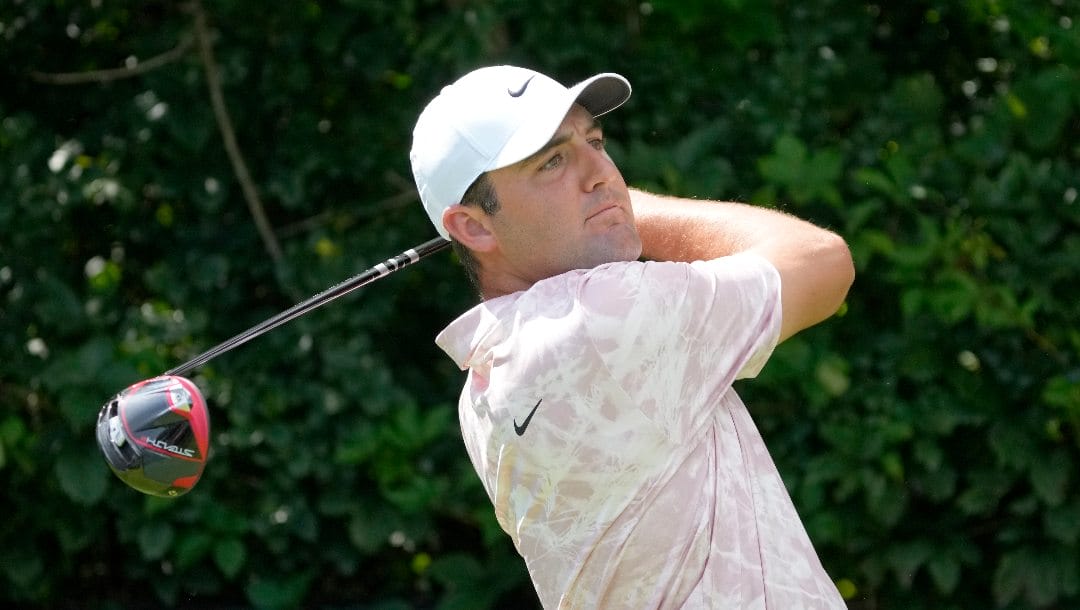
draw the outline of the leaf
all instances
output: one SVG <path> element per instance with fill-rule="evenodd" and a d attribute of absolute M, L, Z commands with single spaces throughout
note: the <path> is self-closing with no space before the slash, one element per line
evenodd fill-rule
<path fill-rule="evenodd" d="M 818 200 L 837 205 L 841 202 L 836 184 L 841 175 L 843 159 L 838 151 L 827 149 L 810 154 L 805 144 L 792 134 L 784 134 L 775 142 L 774 153 L 759 160 L 758 167 L 761 175 L 769 181 L 785 187 L 797 204 L 803 204 Z"/>
<path fill-rule="evenodd" d="M 242 542 L 236 538 L 226 538 L 218 541 L 214 546 L 213 555 L 215 563 L 225 576 L 230 580 L 236 577 L 246 560 L 246 549 Z"/>
<path fill-rule="evenodd" d="M 936 555 L 928 561 L 927 568 L 938 590 L 945 595 L 950 595 L 956 588 L 959 581 L 960 573 L 960 563 L 954 558 L 948 555 Z"/>
<path fill-rule="evenodd" d="M 962 272 L 955 270 L 945 270 L 934 282 L 933 290 L 928 293 L 927 298 L 932 313 L 947 324 L 955 324 L 969 317 L 980 306 L 978 285 L 972 277 Z"/>
<path fill-rule="evenodd" d="M 904 126 L 934 123 L 940 116 L 945 104 L 945 96 L 942 92 L 933 74 L 926 72 L 897 79 L 888 97 L 892 101 L 899 102 L 894 109 L 897 121 Z"/>
<path fill-rule="evenodd" d="M 999 561 L 995 570 L 992 587 L 993 594 L 996 604 L 1000 607 L 1007 605 L 1020 596 L 1027 583 L 1027 557 L 1021 552 L 1008 553 Z"/>
<path fill-rule="evenodd" d="M 157 560 L 162 558 L 171 546 L 175 536 L 175 532 L 171 524 L 158 520 L 145 522 L 139 529 L 137 535 L 137 541 L 143 560 Z"/>
<path fill-rule="evenodd" d="M 920 217 L 917 220 L 919 228 L 919 237 L 913 242 L 896 242 L 895 246 L 889 254 L 895 264 L 901 267 L 916 269 L 922 269 L 930 265 L 942 243 L 940 231 L 936 222 L 932 218 Z"/>
<path fill-rule="evenodd" d="M 804 143 L 796 137 L 790 134 L 784 134 L 776 141 L 773 154 L 763 158 L 758 163 L 759 170 L 766 180 L 787 186 L 798 183 L 808 155 L 807 149 Z"/>
<path fill-rule="evenodd" d="M 1073 374 L 1056 376 L 1048 380 L 1042 394 L 1042 399 L 1049 405 L 1064 412 L 1067 417 L 1074 418 L 1080 421 L 1080 374 L 1074 373 Z"/>
<path fill-rule="evenodd" d="M 31 587 L 35 582 L 39 582 L 45 569 L 45 559 L 41 553 L 29 548 L 8 548 L 0 550 L 0 571 L 17 587 L 24 589 Z"/>
<path fill-rule="evenodd" d="M 1007 97 L 1010 107 L 1016 106 L 1023 108 L 1025 112 L 1013 113 L 1023 124 L 1023 133 L 1031 144 L 1039 149 L 1049 147 L 1059 139 L 1073 111 L 1069 93 L 1077 88 L 1076 78 L 1068 67 L 1060 65 L 1042 71 L 1017 83 L 1011 95 Z"/>
<path fill-rule="evenodd" d="M 59 403 L 60 409 L 72 430 L 79 432 L 92 430 L 97 418 L 101 405 L 102 397 L 93 391 L 95 386 L 71 386 L 66 388 L 59 393 Z"/>
<path fill-rule="evenodd" d="M 881 171 L 870 167 L 858 168 L 854 175 L 854 180 L 856 184 L 864 186 L 887 196 L 894 200 L 898 200 L 903 198 L 903 194 L 896 186 L 891 178 Z"/>
<path fill-rule="evenodd" d="M 444 584 L 478 582 L 482 580 L 484 575 L 484 570 L 476 558 L 461 553 L 454 553 L 440 556 L 434 560 L 429 569 L 429 573 L 435 580 Z"/>
<path fill-rule="evenodd" d="M 77 293 L 66 283 L 48 273 L 44 273 L 38 280 L 41 293 L 32 307 L 40 320 L 48 320 L 58 331 L 68 333 L 81 329 L 86 317 L 84 312 L 83 305 Z"/>
<path fill-rule="evenodd" d="M 934 545 L 924 540 L 896 543 L 886 553 L 887 563 L 893 570 L 898 580 L 907 587 L 911 586 L 917 572 L 928 560 L 934 553 Z"/>
<path fill-rule="evenodd" d="M 1071 502 L 1047 509 L 1043 515 L 1043 526 L 1047 534 L 1060 542 L 1070 545 L 1075 545 L 1080 538 L 1080 496 L 1075 496 Z"/>
<path fill-rule="evenodd" d="M 314 572 L 307 570 L 287 575 L 278 575 L 271 577 L 263 576 L 257 577 L 244 589 L 249 601 L 258 608 L 266 610 L 274 610 L 299 607 L 309 588 L 314 576 Z"/>
<path fill-rule="evenodd" d="M 983 470 L 968 474 L 969 485 L 957 499 L 956 504 L 960 510 L 970 515 L 984 515 L 992 513 L 1000 501 L 1012 486 L 1012 477 L 1001 470 Z"/>
<path fill-rule="evenodd" d="M 467 610 L 471 608 L 491 608 L 501 592 L 498 582 L 492 582 L 487 572 L 474 557 L 459 553 L 456 553 L 435 558 L 428 571 L 432 578 L 446 587 L 449 591 L 439 606 L 439 610 Z"/>
<path fill-rule="evenodd" d="M 1058 449 L 1050 453 L 1047 459 L 1038 460 L 1032 463 L 1029 478 L 1036 493 L 1048 506 L 1058 506 L 1064 501 L 1067 491 L 1067 487 L 1072 471 L 1072 460 L 1066 451 Z"/>
<path fill-rule="evenodd" d="M 96 451 L 80 444 L 67 448 L 60 454 L 56 464 L 56 475 L 62 489 L 69 498 L 84 506 L 90 506 L 98 503 L 104 495 L 110 474 L 107 466 Z"/>
<path fill-rule="evenodd" d="M 851 387 L 851 381 L 848 372 L 850 367 L 845 359 L 835 353 L 819 361 L 815 372 L 815 376 L 818 382 L 831 397 L 835 398 L 844 394 Z"/>
<path fill-rule="evenodd" d="M 782 36 L 783 27 L 777 16 L 775 8 L 767 3 L 755 2 L 748 0 L 725 0 L 733 10 L 724 20 L 728 24 L 724 29 L 725 37 L 738 49 L 746 49 L 756 44 L 771 44 L 775 42 Z"/>
<path fill-rule="evenodd" d="M 998 460 L 1003 465 L 1018 469 L 1022 469 L 1033 463 L 1036 458 L 1031 437 L 1022 428 L 1012 423 L 998 422 L 991 427 L 988 436 L 989 444 Z"/>
<path fill-rule="evenodd" d="M 353 516 L 348 523 L 347 530 L 350 543 L 365 554 L 374 554 L 385 544 L 393 528 L 371 514 Z"/>
<path fill-rule="evenodd" d="M 845 213 L 845 233 L 849 234 L 853 234 L 860 230 L 865 225 L 873 220 L 882 212 L 883 206 L 882 202 L 876 199 L 869 199 L 847 207 Z"/>
<path fill-rule="evenodd" d="M 837 150 L 825 149 L 813 155 L 806 169 L 808 175 L 804 177 L 806 197 L 811 198 L 818 196 L 827 203 L 839 204 L 839 194 L 834 185 L 841 175 L 843 166 L 843 158 Z"/>
<path fill-rule="evenodd" d="M 1005 554 L 996 568 L 992 587 L 995 600 L 999 606 L 1005 606 L 1022 596 L 1029 607 L 1045 607 L 1058 600 L 1062 594 L 1074 595 L 1080 587 L 1080 580 L 1077 576 L 1077 556 L 1073 550 L 1057 546 L 1047 548 L 1025 547 Z"/>
<path fill-rule="evenodd" d="M 177 567 L 182 570 L 186 570 L 204 560 L 214 541 L 213 537 L 206 533 L 199 532 L 182 535 L 176 545 L 175 556 Z"/>
<path fill-rule="evenodd" d="M 886 526 L 893 526 L 900 522 L 908 508 L 908 495 L 906 491 L 895 486 L 885 484 L 880 490 L 868 494 L 867 506 L 875 519 Z"/>
<path fill-rule="evenodd" d="M 205 519 L 210 525 L 214 533 L 232 538 L 236 538 L 252 529 L 247 514 L 236 507 L 227 506 L 218 503 L 214 503 L 200 511 L 205 515 Z"/>

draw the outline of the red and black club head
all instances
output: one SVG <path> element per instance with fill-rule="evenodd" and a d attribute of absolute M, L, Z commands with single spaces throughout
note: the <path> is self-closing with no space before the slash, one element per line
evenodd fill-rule
<path fill-rule="evenodd" d="M 162 497 L 176 497 L 189 491 L 201 477 L 208 456 L 209 444 L 209 417 L 205 400 L 194 383 L 183 377 L 166 375 L 139 382 L 123 390 L 103 405 L 98 418 L 96 435 L 98 443 L 110 468 L 128 485 L 141 492 Z"/>

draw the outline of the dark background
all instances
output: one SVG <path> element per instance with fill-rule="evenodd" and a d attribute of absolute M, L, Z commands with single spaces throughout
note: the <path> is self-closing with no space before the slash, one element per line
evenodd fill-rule
<path fill-rule="evenodd" d="M 476 66 L 505 62 L 535 67 L 570 83 L 600 71 L 620 71 L 635 85 L 631 102 L 604 120 L 611 151 L 631 184 L 663 192 L 772 205 L 832 228 L 850 241 L 859 278 L 838 317 L 784 344 L 759 379 L 740 385 L 828 570 L 854 609 L 1073 608 L 1080 606 L 1080 200 L 1080 4 L 1076 0 L 931 2 L 660 0 L 652 2 L 506 1 L 6 0 L 0 6 L 0 481 L 0 602 L 18 607 L 492 608 L 536 605 L 523 564 L 501 531 L 460 443 L 454 405 L 463 376 L 433 344 L 434 334 L 475 300 L 460 268 L 445 252 L 258 339 L 191 373 L 212 407 L 213 453 L 204 477 L 192 493 L 172 501 L 146 497 L 127 488 L 107 470 L 91 434 L 99 406 L 119 389 L 169 368 L 301 300 L 434 235 L 413 191 L 407 157 L 414 117 L 440 87 Z"/>

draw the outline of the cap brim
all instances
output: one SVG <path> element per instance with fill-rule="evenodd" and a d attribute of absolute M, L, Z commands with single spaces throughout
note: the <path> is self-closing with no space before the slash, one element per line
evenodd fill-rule
<path fill-rule="evenodd" d="M 617 108 L 627 101 L 631 94 L 631 87 L 628 81 L 619 74 L 611 73 L 602 73 L 585 80 L 571 88 L 570 91 L 575 94 L 576 101 L 584 107 L 596 118 Z"/>

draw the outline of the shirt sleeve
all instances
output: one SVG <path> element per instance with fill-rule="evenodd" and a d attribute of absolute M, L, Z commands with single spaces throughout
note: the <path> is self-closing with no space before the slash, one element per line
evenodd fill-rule
<path fill-rule="evenodd" d="M 657 262 L 633 263 L 622 269 L 609 266 L 597 268 L 583 281 L 578 298 L 585 309 L 587 333 L 612 377 L 625 389 L 645 415 L 676 437 L 692 433 L 710 413 L 736 379 L 757 376 L 778 342 L 781 318 L 780 277 L 774 266 L 762 257 L 745 253 L 713 260 L 690 263 Z"/>

